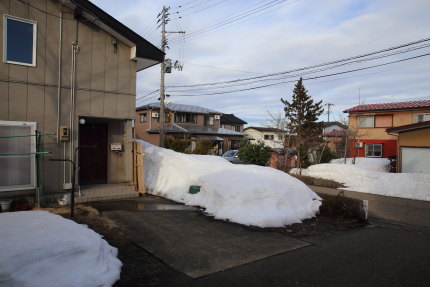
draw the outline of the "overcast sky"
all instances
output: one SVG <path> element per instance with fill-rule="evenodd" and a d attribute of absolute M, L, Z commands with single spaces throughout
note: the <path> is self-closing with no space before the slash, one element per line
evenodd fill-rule
<path fill-rule="evenodd" d="M 129 0 L 91 0 L 97 5 L 155 45 L 160 46 L 161 36 L 160 29 L 156 29 L 156 19 L 164 5 L 170 7 L 170 21 L 166 27 L 168 31 L 186 30 L 185 41 L 179 40 L 178 34 L 171 34 L 167 58 L 184 63 L 183 71 L 174 70 L 166 76 L 166 86 L 199 84 L 233 80 L 259 76 L 318 64 L 376 51 L 430 37 L 430 0 L 323 0 L 289 0 L 285 1 L 265 0 L 191 0 L 169 1 Z M 333 104 L 331 118 L 338 120 L 344 110 L 358 104 L 359 93 L 364 104 L 413 100 L 430 100 L 430 56 L 423 56 L 414 59 L 370 69 L 312 80 L 305 80 L 304 85 L 314 99 Z M 225 113 L 232 113 L 253 125 L 260 125 L 267 120 L 267 111 L 274 113 L 284 111 L 280 98 L 291 99 L 294 83 L 299 77 L 296 72 L 294 77 L 286 79 L 284 84 L 245 91 L 222 94 L 199 96 L 206 93 L 221 92 L 243 89 L 275 83 L 266 81 L 214 90 L 212 86 L 189 88 L 176 88 L 177 92 L 170 88 L 168 102 L 199 105 Z M 423 46 L 419 50 L 302 76 L 305 78 L 346 71 L 418 56 L 430 53 L 430 47 Z M 141 97 L 159 88 L 160 74 L 160 64 L 138 73 L 137 98 Z M 195 32 L 223 21 L 231 23 L 200 34 Z M 138 105 L 155 101 L 159 96 L 155 93 L 139 101 Z M 430 44 L 430 40 L 419 45 Z M 321 119 L 327 120 L 326 113 Z"/>

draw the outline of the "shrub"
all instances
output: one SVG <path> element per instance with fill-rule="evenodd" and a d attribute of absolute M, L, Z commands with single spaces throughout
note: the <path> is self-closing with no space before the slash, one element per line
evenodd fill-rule
<path fill-rule="evenodd" d="M 188 139 L 183 139 L 168 137 L 166 137 L 165 140 L 165 148 L 170 149 L 175 151 L 184 153 L 190 147 L 191 141 Z"/>
<path fill-rule="evenodd" d="M 266 166 L 271 156 L 271 149 L 267 146 L 261 141 L 256 142 L 258 143 L 253 144 L 245 140 L 241 142 L 238 154 L 239 158 L 247 164 L 253 164 L 262 166 Z"/>
<path fill-rule="evenodd" d="M 198 140 L 196 144 L 196 147 L 193 153 L 198 154 L 205 155 L 209 154 L 216 143 L 210 140 Z"/>

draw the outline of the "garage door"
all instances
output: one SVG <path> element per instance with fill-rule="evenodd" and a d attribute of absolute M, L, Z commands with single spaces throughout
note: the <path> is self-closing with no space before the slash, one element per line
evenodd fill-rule
<path fill-rule="evenodd" d="M 421 148 L 401 147 L 401 171 L 405 173 L 423 173 L 430 174 L 430 148 Z"/>

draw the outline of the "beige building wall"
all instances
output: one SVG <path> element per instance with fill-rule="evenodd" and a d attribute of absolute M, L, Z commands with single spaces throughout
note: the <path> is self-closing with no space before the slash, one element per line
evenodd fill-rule
<path fill-rule="evenodd" d="M 131 178 L 131 121 L 135 116 L 136 82 L 136 61 L 130 60 L 131 48 L 89 22 L 78 22 L 74 20 L 72 11 L 64 7 L 63 33 L 62 47 L 61 94 L 58 99 L 60 19 L 36 9 L 19 1 L 0 1 L 0 13 L 37 21 L 37 59 L 36 68 L 0 62 L 0 120 L 13 121 L 28 121 L 37 122 L 37 130 L 43 133 L 55 133 L 57 128 L 57 106 L 60 99 L 60 125 L 70 126 L 72 49 L 72 42 L 78 40 L 79 52 L 77 56 L 76 76 L 75 113 L 73 120 L 74 147 L 78 146 L 79 117 L 108 123 L 109 131 L 109 141 L 124 143 L 125 149 L 124 153 L 115 153 L 108 151 L 108 183 L 128 182 Z M 41 170 L 45 192 L 60 192 L 63 188 L 63 182 L 70 182 L 68 164 L 64 175 L 63 163 L 48 161 L 46 155 Z M 66 151 L 66 158 L 69 158 L 70 143 L 57 143 L 56 136 L 44 136 L 44 150 L 52 153 L 52 158 L 63 158 Z M 53 15 L 60 15 L 61 5 L 59 1 L 45 0 L 29 0 L 30 4 Z M 0 52 L 3 56 L 3 38 L 0 37 Z M 114 39 L 118 43 L 116 50 L 112 43 Z M 0 24 L 3 30 L 3 17 Z"/>
<path fill-rule="evenodd" d="M 390 112 L 368 113 L 353 113 L 349 115 L 349 129 L 353 131 L 357 129 L 358 134 L 357 139 L 369 139 L 392 140 L 397 140 L 397 137 L 386 133 L 386 127 L 382 128 L 357 128 L 358 120 L 358 116 L 384 115 L 393 115 L 393 127 L 405 125 L 413 123 L 413 114 L 422 113 L 430 113 L 430 110 L 424 110 L 420 111 L 404 111 Z"/>

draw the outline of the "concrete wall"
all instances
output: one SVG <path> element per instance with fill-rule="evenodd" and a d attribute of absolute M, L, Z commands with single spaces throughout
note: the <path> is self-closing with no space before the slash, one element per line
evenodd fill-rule
<path fill-rule="evenodd" d="M 124 142 L 126 149 L 123 155 L 109 155 L 108 168 L 109 182 L 125 182 L 131 178 L 131 172 L 125 168 L 131 159 L 131 121 L 134 117 L 136 92 L 136 62 L 130 59 L 131 52 L 129 47 L 118 41 L 117 52 L 112 45 L 112 36 L 88 22 L 78 22 L 74 20 L 72 11 L 64 7 L 64 19 L 63 24 L 61 92 L 60 103 L 60 124 L 69 126 L 71 93 L 72 42 L 78 40 L 79 50 L 77 57 L 75 109 L 74 127 L 73 133 L 77 136 L 79 127 L 78 122 L 79 117 L 87 117 L 105 119 L 109 124 L 109 139 Z M 0 62 L 0 120 L 23 121 L 37 121 L 37 129 L 44 133 L 56 132 L 58 93 L 58 79 L 60 19 L 18 1 L 0 1 L 0 13 L 37 21 L 37 67 L 30 67 Z M 63 176 L 63 163 L 45 161 L 42 164 L 41 174 L 46 192 L 57 192 L 62 190 Z M 57 143 L 55 136 L 44 136 L 44 150 L 51 152 L 53 158 L 63 158 L 64 148 L 68 159 L 70 143 Z M 59 15 L 61 5 L 58 1 L 48 0 L 29 0 L 30 4 L 51 14 Z M 69 172 L 67 166 L 65 182 L 69 181 L 68 176 Z M 3 43 L 0 43 L 0 54 L 3 55 Z M 78 141 L 75 135 L 73 145 L 77 147 Z M 0 23 L 3 30 L 3 18 Z M 110 119 L 116 119 L 115 124 Z"/>

